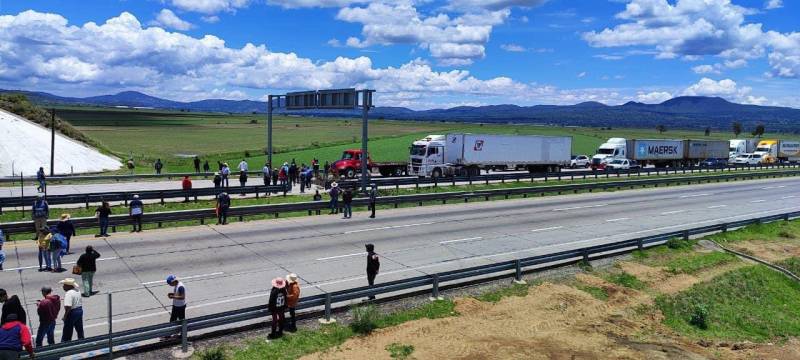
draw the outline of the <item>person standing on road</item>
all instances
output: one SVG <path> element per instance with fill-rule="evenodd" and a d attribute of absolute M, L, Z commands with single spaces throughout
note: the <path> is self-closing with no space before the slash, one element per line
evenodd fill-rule
<path fill-rule="evenodd" d="M 346 190 L 345 188 L 342 198 L 343 198 L 344 206 L 344 217 L 342 218 L 348 219 L 352 217 L 352 207 L 353 193 L 351 189 L 347 188 Z"/>
<path fill-rule="evenodd" d="M 289 179 L 290 183 L 295 184 L 297 183 L 297 166 L 293 158 L 291 165 L 289 167 Z"/>
<path fill-rule="evenodd" d="M 210 172 L 210 166 L 208 160 L 205 160 L 203 164 L 203 172 L 206 173 Z"/>
<path fill-rule="evenodd" d="M 98 218 L 100 230 L 100 234 L 96 235 L 95 237 L 111 236 L 107 232 L 109 224 L 109 217 L 112 212 L 112 210 L 108 202 L 103 201 L 100 207 L 97 208 L 94 215 Z"/>
<path fill-rule="evenodd" d="M 38 185 L 37 190 L 39 192 L 46 192 L 46 182 L 45 173 L 43 167 L 40 167 L 36 174 L 37 178 Z"/>
<path fill-rule="evenodd" d="M 51 260 L 52 260 L 52 256 L 50 252 L 50 242 L 52 238 L 52 234 L 50 234 L 49 230 L 46 226 L 39 229 L 38 234 L 37 244 L 38 248 L 38 259 L 39 265 L 38 272 L 48 271 L 52 271 Z M 43 262 L 46 267 L 42 268 Z"/>
<path fill-rule="evenodd" d="M 10 315 L 14 314 L 18 320 L 24 323 L 28 322 L 25 310 L 22 304 L 17 295 L 13 295 L 9 297 L 7 293 L 4 289 L 0 289 L 0 303 L 3 303 L 2 309 L 2 313 L 0 317 L 0 324 L 4 324 L 8 322 Z"/>
<path fill-rule="evenodd" d="M 198 173 L 200 173 L 200 164 L 201 162 L 198 156 L 195 156 L 193 160 L 195 172 Z"/>
<path fill-rule="evenodd" d="M 271 324 L 271 332 L 268 336 L 269 339 L 276 339 L 282 337 L 284 328 L 286 307 L 288 294 L 286 288 L 286 281 L 282 278 L 279 277 L 272 280 L 271 284 L 272 288 L 270 292 L 268 303 L 268 308 L 271 314 L 272 319 Z"/>
<path fill-rule="evenodd" d="M 71 254 L 70 249 L 71 237 L 76 235 L 76 231 L 73 223 L 72 223 L 70 214 L 66 213 L 60 215 L 60 220 L 57 225 L 58 232 L 64 236 L 66 240 L 66 248 L 65 250 L 66 254 Z"/>
<path fill-rule="evenodd" d="M 377 186 L 378 185 L 373 183 L 369 192 L 369 208 L 371 212 L 370 218 L 375 218 L 376 210 L 376 202 L 378 195 L 378 191 Z"/>
<path fill-rule="evenodd" d="M 76 264 L 80 267 L 81 271 L 80 274 L 83 287 L 83 297 L 89 297 L 97 293 L 93 287 L 93 279 L 97 269 L 96 264 L 97 259 L 99 259 L 101 255 L 90 245 L 86 247 L 85 253 L 80 256 Z"/>
<path fill-rule="evenodd" d="M 142 201 L 139 199 L 139 195 L 137 194 L 133 196 L 133 200 L 129 204 L 129 215 L 133 221 L 133 227 L 132 232 L 142 232 L 142 218 L 144 209 Z"/>
<path fill-rule="evenodd" d="M 367 253 L 367 276 L 368 284 L 370 287 L 374 286 L 374 282 L 377 275 L 380 267 L 379 256 L 375 253 L 373 244 L 366 244 L 365 246 Z M 372 295 L 368 297 L 370 300 L 374 300 L 375 296 Z"/>
<path fill-rule="evenodd" d="M 16 314 L 9 315 L 9 321 L 0 327 L 0 360 L 12 360 L 19 359 L 19 353 L 25 350 L 29 355 L 29 359 L 34 359 L 35 355 L 33 349 L 30 330 L 24 323 L 18 320 Z"/>
<path fill-rule="evenodd" d="M 270 164 L 266 163 L 262 169 L 262 171 L 263 181 L 265 186 L 269 186 L 271 181 L 271 169 Z"/>
<path fill-rule="evenodd" d="M 299 172 L 300 192 L 301 193 L 305 193 L 306 184 L 305 173 L 305 167 L 303 166 Z"/>
<path fill-rule="evenodd" d="M 222 184 L 225 188 L 229 187 L 229 183 L 230 169 L 227 163 L 223 163 L 223 164 L 222 168 L 220 172 L 222 176 Z"/>
<path fill-rule="evenodd" d="M 331 189 L 329 190 L 330 200 L 330 213 L 328 214 L 338 214 L 339 210 L 338 205 L 338 199 L 340 190 L 338 187 L 338 183 L 334 181 L 331 185 Z"/>
<path fill-rule="evenodd" d="M 160 175 L 163 168 L 163 162 L 162 164 L 160 157 L 154 164 L 154 168 L 156 172 L 156 174 L 158 174 Z"/>
<path fill-rule="evenodd" d="M 82 297 L 77 288 L 77 284 L 74 278 L 67 278 L 60 281 L 65 292 L 64 303 L 64 315 L 62 319 L 64 323 L 62 334 L 61 342 L 68 342 L 72 340 L 73 331 L 75 331 L 79 340 L 84 338 L 83 320 Z"/>
<path fill-rule="evenodd" d="M 297 275 L 293 273 L 286 276 L 287 286 L 287 306 L 290 317 L 290 321 L 286 331 L 294 332 L 297 330 L 296 325 L 296 308 L 299 301 L 300 295 L 300 288 Z"/>
<path fill-rule="evenodd" d="M 37 311 L 39 318 L 39 324 L 35 341 L 36 347 L 41 347 L 46 336 L 48 345 L 52 345 L 55 343 L 54 334 L 56 323 L 61 305 L 61 298 L 56 294 L 52 294 L 52 288 L 45 286 L 41 288 L 42 299 L 37 301 Z"/>
<path fill-rule="evenodd" d="M 49 215 L 49 206 L 45 198 L 41 194 L 37 194 L 37 198 L 34 202 L 32 209 L 32 219 L 34 222 L 34 226 L 36 230 L 48 227 L 47 226 L 47 222 Z M 34 241 L 38 238 L 34 237 Z"/>
<path fill-rule="evenodd" d="M 213 181 L 214 185 L 214 188 L 217 189 L 222 187 L 222 178 L 219 172 L 215 172 L 214 175 Z"/>
<path fill-rule="evenodd" d="M 231 200 L 229 196 L 226 192 L 221 192 L 217 198 L 217 202 L 216 206 L 218 215 L 218 221 L 217 225 L 227 225 L 227 216 L 229 208 L 230 208 Z"/>
<path fill-rule="evenodd" d="M 248 172 L 249 170 L 249 166 L 247 162 L 244 159 L 239 163 L 238 168 L 240 172 Z"/>
<path fill-rule="evenodd" d="M 50 254 L 52 258 L 52 271 L 53 273 L 65 271 L 63 268 L 61 263 L 62 253 L 66 247 L 66 239 L 63 235 L 59 233 L 56 226 L 52 226 L 50 229 L 51 240 L 50 243 Z"/>
<path fill-rule="evenodd" d="M 189 176 L 184 176 L 184 177 L 181 183 L 182 189 L 185 193 L 185 198 L 184 202 L 189 202 L 189 198 L 190 192 L 192 189 L 192 182 Z"/>
<path fill-rule="evenodd" d="M 168 293 L 168 298 L 172 300 L 172 307 L 169 321 L 172 322 L 181 321 L 185 319 L 186 303 L 186 290 L 184 284 L 178 280 L 175 275 L 169 275 L 166 279 L 167 284 L 173 287 L 172 293 Z"/>

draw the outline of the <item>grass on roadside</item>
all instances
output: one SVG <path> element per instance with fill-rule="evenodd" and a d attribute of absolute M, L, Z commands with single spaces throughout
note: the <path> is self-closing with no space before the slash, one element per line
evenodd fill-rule
<path fill-rule="evenodd" d="M 697 253 L 686 256 L 677 257 L 667 262 L 667 271 L 673 274 L 677 274 L 681 273 L 688 274 L 693 274 L 699 271 L 715 267 L 732 262 L 737 260 L 737 257 L 731 254 L 723 252 L 715 252 L 701 253 Z"/>
<path fill-rule="evenodd" d="M 506 286 L 492 291 L 485 292 L 475 297 L 479 301 L 495 303 L 506 297 L 514 296 L 519 297 L 523 297 L 527 295 L 530 287 L 536 284 L 519 284 L 515 283 L 510 286 Z"/>
<path fill-rule="evenodd" d="M 599 300 L 604 301 L 608 300 L 609 294 L 607 290 L 603 288 L 599 287 L 592 286 L 579 283 L 572 285 L 580 290 L 581 290 L 589 294 L 595 298 Z"/>
<path fill-rule="evenodd" d="M 765 241 L 795 239 L 800 232 L 800 221 L 781 222 L 776 224 L 762 224 L 750 225 L 736 231 L 730 231 L 725 233 L 721 233 L 710 236 L 709 239 L 722 243 L 731 243 L 735 242 L 756 240 Z"/>
<path fill-rule="evenodd" d="M 619 272 L 617 273 L 613 273 L 605 274 L 604 277 L 606 281 L 622 286 L 630 288 L 636 290 L 642 290 L 646 288 L 646 284 L 633 275 L 625 272 Z"/>

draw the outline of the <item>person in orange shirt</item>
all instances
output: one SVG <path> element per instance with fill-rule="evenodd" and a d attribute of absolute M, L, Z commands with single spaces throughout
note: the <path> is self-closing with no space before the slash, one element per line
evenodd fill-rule
<path fill-rule="evenodd" d="M 288 327 L 287 331 L 292 332 L 296 332 L 296 315 L 295 311 L 299 300 L 300 294 L 300 287 L 298 282 L 298 278 L 296 274 L 292 273 L 292 274 L 287 275 L 286 279 L 288 284 L 287 291 L 288 294 L 287 299 L 287 307 L 289 312 L 290 318 L 290 323 Z"/>

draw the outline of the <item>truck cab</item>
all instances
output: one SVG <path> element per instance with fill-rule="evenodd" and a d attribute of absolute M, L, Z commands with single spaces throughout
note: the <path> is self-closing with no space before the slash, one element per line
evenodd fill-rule
<path fill-rule="evenodd" d="M 612 159 L 617 158 L 627 158 L 626 149 L 627 147 L 625 138 L 611 138 L 605 143 L 601 144 L 596 153 L 592 158 L 591 165 L 592 170 L 603 169 L 606 163 Z"/>
<path fill-rule="evenodd" d="M 350 149 L 343 151 L 341 159 L 336 161 L 331 164 L 331 171 L 338 176 L 344 176 L 347 178 L 354 178 L 361 170 L 361 161 L 362 151 L 359 149 Z M 372 168 L 373 164 L 367 153 L 368 170 Z"/>
<path fill-rule="evenodd" d="M 444 150 L 446 139 L 445 135 L 430 135 L 422 139 L 413 142 L 410 151 L 410 162 L 408 170 L 409 175 L 423 177 L 438 177 L 444 175 Z"/>
<path fill-rule="evenodd" d="M 752 153 L 755 155 L 761 155 L 761 163 L 769 164 L 778 162 L 778 140 L 761 140 L 758 144 L 755 151 Z"/>

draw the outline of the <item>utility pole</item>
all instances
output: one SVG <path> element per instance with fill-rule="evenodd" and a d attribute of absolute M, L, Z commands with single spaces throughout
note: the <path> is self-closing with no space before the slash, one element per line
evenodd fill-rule
<path fill-rule="evenodd" d="M 273 167 L 272 160 L 273 151 L 272 144 L 272 121 L 273 103 L 272 105 L 273 99 L 273 95 L 268 95 L 268 102 L 267 107 L 268 109 L 267 129 L 267 162 L 271 168 Z"/>
<path fill-rule="evenodd" d="M 55 141 L 55 128 L 56 124 L 55 117 L 55 108 L 51 109 L 51 145 L 50 168 L 50 176 L 54 176 L 54 163 Z"/>
<path fill-rule="evenodd" d="M 372 102 L 372 90 L 362 90 L 362 144 L 361 151 L 362 155 L 361 164 L 361 186 L 363 194 L 367 192 L 368 181 L 370 177 L 368 165 L 368 112 Z"/>

